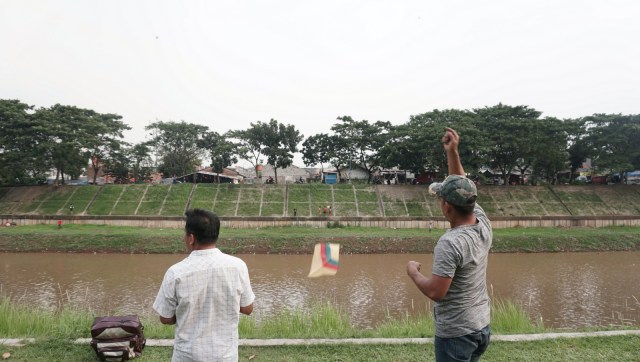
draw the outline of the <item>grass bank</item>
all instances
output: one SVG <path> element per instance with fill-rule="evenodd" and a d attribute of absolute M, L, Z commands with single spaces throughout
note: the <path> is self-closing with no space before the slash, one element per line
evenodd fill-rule
<path fill-rule="evenodd" d="M 375 253 L 431 253 L 435 243 L 445 230 L 435 229 L 431 232 L 421 229 L 392 229 L 347 227 L 323 228 L 286 227 L 282 228 L 243 229 L 223 229 L 218 246 L 226 252 L 235 254 L 248 253 L 268 253 L 301 254 L 312 253 L 314 243 L 330 241 L 341 243 L 341 252 L 358 254 Z M 78 225 L 68 224 L 59 229 L 54 225 L 38 225 L 0 228 L 0 252 L 82 252 L 131 253 L 181 253 L 184 249 L 181 229 L 156 229 L 99 225 Z M 611 251 L 640 250 L 640 228 L 616 226 L 596 228 L 510 228 L 494 230 L 493 252 L 547 252 L 570 251 Z"/>
<path fill-rule="evenodd" d="M 37 341 L 21 347 L 1 346 L 1 353 L 11 353 L 10 361 L 95 361 L 95 354 L 87 344 L 79 345 L 71 342 L 78 337 L 88 338 L 90 325 L 93 317 L 89 311 L 69 310 L 63 307 L 58 311 L 33 310 L 5 299 L 0 299 L 0 337 L 34 337 Z M 286 311 L 268 320 L 258 322 L 252 317 L 242 317 L 240 328 L 240 338 L 346 338 L 379 337 L 393 338 L 412 337 L 431 337 L 433 333 L 433 322 L 429 314 L 415 319 L 391 320 L 372 330 L 359 330 L 351 327 L 345 314 L 328 305 L 320 305 L 308 312 Z M 640 360 L 640 335 L 612 337 L 549 340 L 533 342 L 493 342 L 485 356 L 488 361 L 626 361 Z M 240 347 L 239 356 L 241 361 L 384 361 L 433 360 L 433 344 L 384 345 L 380 344 L 358 345 L 337 345 L 314 346 Z M 538 333 L 546 330 L 543 326 L 531 321 L 520 306 L 508 301 L 493 303 L 492 328 L 494 334 L 527 333 Z M 143 318 L 147 338 L 173 338 L 173 327 L 160 325 L 153 317 Z M 139 361 L 170 360 L 172 349 L 168 347 L 146 347 Z"/>
<path fill-rule="evenodd" d="M 640 361 L 640 336 L 616 336 L 612 337 L 549 340 L 532 342 L 492 342 L 482 360 L 498 362 L 529 361 L 565 362 Z M 253 347 L 239 347 L 239 361 L 280 361 L 285 362 L 302 361 L 306 362 L 347 361 L 434 361 L 433 344 L 379 345 L 337 345 L 303 346 Z M 31 361 L 61 361 L 76 362 L 97 361 L 94 351 L 87 345 L 77 345 L 68 341 L 44 340 L 22 347 L 3 347 L 1 351 L 11 353 L 10 361 L 22 362 Z M 140 358 L 134 361 L 146 362 L 171 361 L 172 347 L 147 347 Z"/>
<path fill-rule="evenodd" d="M 432 314 L 425 313 L 417 317 L 406 317 L 399 319 L 389 318 L 372 329 L 361 329 L 351 325 L 348 315 L 343 311 L 329 304 L 319 304 L 308 310 L 283 310 L 271 317 L 259 320 L 254 316 L 241 316 L 239 330 L 241 338 L 254 339 L 299 338 L 415 338 L 433 337 L 434 333 Z M 63 306 L 54 311 L 29 307 L 5 297 L 0 299 L 0 338 L 42 338 L 65 339 L 90 338 L 90 327 L 94 317 L 90 309 L 85 310 L 75 309 Z M 494 301 L 492 303 L 492 329 L 494 333 L 505 334 L 540 333 L 546 331 L 542 322 L 535 318 L 530 318 L 519 304 L 509 301 Z M 173 327 L 160 324 L 156 315 L 141 315 L 147 338 L 158 339 L 173 338 Z"/>

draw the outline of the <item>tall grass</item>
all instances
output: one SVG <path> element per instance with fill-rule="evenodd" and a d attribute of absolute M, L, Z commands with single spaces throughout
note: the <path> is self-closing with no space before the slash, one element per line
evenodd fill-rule
<path fill-rule="evenodd" d="M 348 315 L 340 309 L 328 303 L 313 305 L 308 311 L 300 310 L 290 310 L 286 309 L 272 317 L 262 320 L 258 323 L 254 317 L 243 317 L 240 322 L 239 329 L 240 336 L 243 338 L 255 338 L 259 339 L 268 338 L 344 338 L 357 337 L 358 329 L 351 326 Z"/>
<path fill-rule="evenodd" d="M 399 319 L 389 317 L 379 325 L 372 329 L 364 329 L 353 326 L 350 322 L 348 314 L 341 309 L 328 303 L 319 303 L 306 310 L 295 310 L 285 309 L 273 316 L 258 320 L 255 316 L 244 316 L 240 317 L 239 332 L 241 338 L 256 339 L 291 338 L 362 338 L 366 337 L 389 338 L 422 338 L 434 336 L 433 318 L 430 311 L 413 316 L 408 313 Z M 58 338 L 65 339 L 86 338 L 90 336 L 90 327 L 95 316 L 89 311 L 64 305 L 53 311 L 29 307 L 11 300 L 3 296 L 0 300 L 0 338 Z M 529 319 L 523 307 L 516 303 L 506 300 L 497 300 L 492 302 L 492 332 L 499 334 L 528 333 L 537 333 L 546 331 L 541 321 L 533 322 Z M 145 329 L 146 338 L 173 338 L 174 327 L 161 325 L 157 317 L 151 311 L 141 316 Z"/>
<path fill-rule="evenodd" d="M 400 319 L 395 319 L 389 318 L 372 331 L 373 336 L 381 338 L 419 338 L 430 337 L 434 335 L 434 326 L 432 314 L 429 313 L 416 316 L 411 316 L 407 313 Z"/>
<path fill-rule="evenodd" d="M 16 338 L 27 337 L 79 338 L 80 337 L 89 337 L 90 328 L 94 317 L 89 311 L 85 311 L 68 307 L 62 307 L 54 311 L 50 311 L 42 309 L 33 309 L 22 304 L 13 302 L 8 297 L 0 297 L 0 336 Z"/>
<path fill-rule="evenodd" d="M 546 331 L 542 320 L 540 317 L 533 323 L 521 305 L 509 300 L 493 299 L 491 307 L 491 326 L 492 332 L 499 334 L 530 333 L 538 333 Z"/>

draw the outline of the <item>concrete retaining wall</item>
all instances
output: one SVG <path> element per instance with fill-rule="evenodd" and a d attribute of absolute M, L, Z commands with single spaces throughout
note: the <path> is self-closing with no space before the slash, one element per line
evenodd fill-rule
<path fill-rule="evenodd" d="M 314 227 L 327 227 L 327 223 L 338 223 L 345 226 L 373 227 L 382 228 L 420 228 L 427 229 L 431 223 L 433 228 L 449 228 L 448 222 L 443 218 L 389 217 L 385 218 L 381 217 L 221 217 L 222 225 L 228 228 L 254 228 L 295 226 Z M 1 226 L 11 222 L 17 225 L 30 225 L 45 224 L 56 225 L 59 219 L 63 224 L 85 224 L 161 228 L 184 228 L 184 221 L 183 217 L 131 216 L 108 216 L 96 217 L 92 216 L 10 215 L 0 215 Z M 526 217 L 511 217 L 497 216 L 491 218 L 493 228 L 532 227 L 593 227 L 616 226 L 640 226 L 640 216 L 600 216 L 596 217 L 584 216 L 548 216 Z"/>

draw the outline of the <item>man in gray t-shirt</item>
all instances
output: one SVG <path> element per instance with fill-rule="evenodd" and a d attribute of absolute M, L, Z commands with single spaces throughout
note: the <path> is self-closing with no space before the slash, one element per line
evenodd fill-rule
<path fill-rule="evenodd" d="M 436 302 L 434 308 L 436 361 L 478 361 L 490 343 L 490 307 L 486 284 L 486 272 L 488 255 L 492 240 L 492 228 L 485 212 L 476 202 L 477 190 L 474 183 L 466 178 L 458 154 L 459 135 L 452 129 L 446 127 L 443 142 L 447 156 L 449 175 L 443 182 L 430 185 L 429 190 L 439 198 L 441 211 L 452 227 L 438 241 L 435 248 L 431 277 L 427 277 L 420 272 L 421 264 L 411 260 L 407 265 L 407 273 L 422 293 Z"/>

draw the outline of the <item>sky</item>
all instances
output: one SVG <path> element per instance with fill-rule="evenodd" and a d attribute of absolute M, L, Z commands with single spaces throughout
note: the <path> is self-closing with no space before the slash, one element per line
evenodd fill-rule
<path fill-rule="evenodd" d="M 268 1 L 177 1 L 0 0 L 0 99 L 18 99 L 37 108 L 60 104 L 119 114 L 133 130 L 125 132 L 125 140 L 134 144 L 148 139 L 144 127 L 154 121 L 181 121 L 206 125 L 215 132 L 245 129 L 257 121 L 267 122 L 272 118 L 284 124 L 293 124 L 305 137 L 329 132 L 337 117 L 348 115 L 356 120 L 385 121 L 402 125 L 412 116 L 437 109 L 473 109 L 499 104 L 526 105 L 544 113 L 542 117 L 574 118 L 599 113 L 640 114 L 640 2 L 635 0 L 435 1 L 333 1 L 272 0 Z M 298 154 L 295 164 L 302 164 Z"/>

